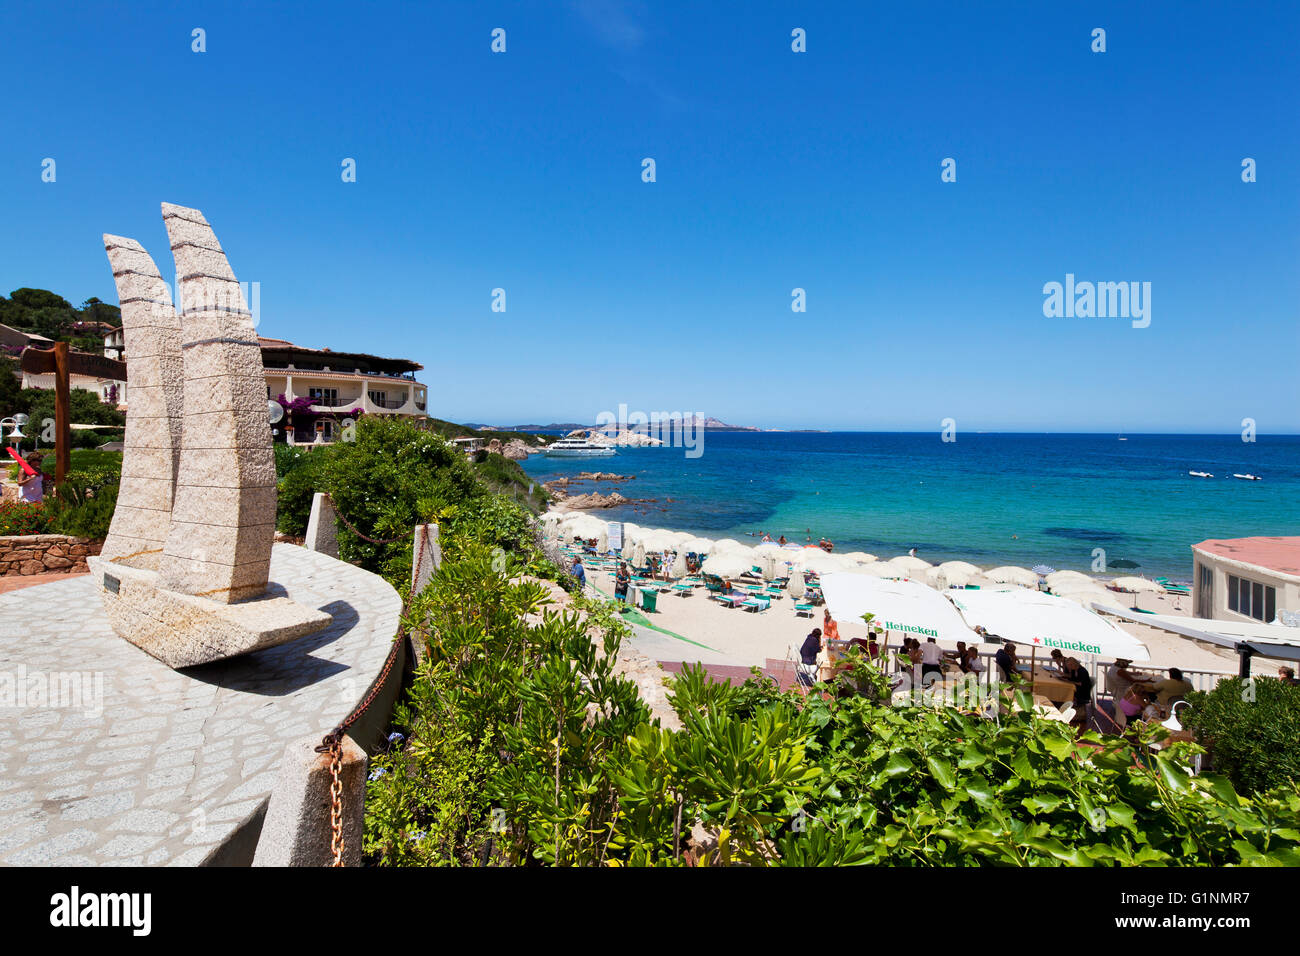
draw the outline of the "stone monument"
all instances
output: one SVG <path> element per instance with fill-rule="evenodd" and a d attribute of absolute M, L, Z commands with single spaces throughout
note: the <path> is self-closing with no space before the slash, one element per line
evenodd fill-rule
<path fill-rule="evenodd" d="M 260 347 L 240 286 L 211 227 L 198 210 L 163 203 L 162 211 L 177 271 L 183 310 L 178 314 L 155 262 L 137 241 L 109 235 L 103 237 L 120 300 L 130 388 L 119 500 L 101 556 L 89 562 L 99 583 L 109 621 L 119 635 L 174 668 L 209 662 L 283 643 L 325 627 L 332 617 L 283 597 L 267 596 L 276 509 L 275 470 Z"/>

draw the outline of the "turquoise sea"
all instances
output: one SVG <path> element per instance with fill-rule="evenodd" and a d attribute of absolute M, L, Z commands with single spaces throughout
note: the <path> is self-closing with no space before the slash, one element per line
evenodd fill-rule
<path fill-rule="evenodd" d="M 886 559 L 915 547 L 919 556 L 934 563 L 958 557 L 985 566 L 1008 564 L 1091 570 L 1096 548 L 1104 549 L 1107 561 L 1136 560 L 1142 574 L 1191 579 L 1191 545 L 1208 538 L 1300 534 L 1300 436 L 1262 436 L 1244 443 L 1239 435 L 1157 435 L 991 434 L 966 433 L 945 444 L 937 433 L 764 433 L 708 431 L 700 458 L 687 459 L 682 448 L 620 449 L 615 457 L 582 460 L 533 456 L 522 466 L 538 480 L 596 470 L 636 476 L 618 485 L 571 485 L 570 493 L 618 490 L 627 497 L 656 500 L 598 512 L 601 517 L 743 540 L 763 532 L 801 542 L 829 537 L 837 552 L 863 550 Z M 1231 479 L 1233 472 L 1261 475 L 1261 482 Z M 1190 470 L 1214 473 L 1212 480 L 1189 477 Z"/>

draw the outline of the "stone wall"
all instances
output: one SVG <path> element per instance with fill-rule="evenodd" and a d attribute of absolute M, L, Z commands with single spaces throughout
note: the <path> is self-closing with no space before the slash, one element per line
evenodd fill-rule
<path fill-rule="evenodd" d="M 26 575 L 56 572 L 79 573 L 88 571 L 86 557 L 99 554 L 103 542 L 71 536 L 52 534 L 20 536 L 0 536 L 0 575 Z"/>

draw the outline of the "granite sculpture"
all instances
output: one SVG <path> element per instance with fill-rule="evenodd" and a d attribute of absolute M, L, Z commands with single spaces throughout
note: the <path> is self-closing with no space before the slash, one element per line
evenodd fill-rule
<path fill-rule="evenodd" d="M 192 666 L 279 644 L 325 627 L 331 616 L 281 597 L 267 596 L 276 509 L 275 468 L 260 347 L 240 286 L 210 225 L 198 210 L 164 203 L 162 212 L 177 272 L 183 311 L 178 314 L 155 262 L 137 241 L 105 234 L 104 242 L 120 300 L 130 386 L 119 501 L 100 557 L 89 562 L 98 578 L 108 616 L 117 634 L 173 667 Z"/>

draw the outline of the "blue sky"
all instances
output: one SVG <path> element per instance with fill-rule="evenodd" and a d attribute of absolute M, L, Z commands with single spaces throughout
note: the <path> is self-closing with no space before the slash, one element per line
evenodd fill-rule
<path fill-rule="evenodd" d="M 0 292 L 26 285 L 117 301 L 99 237 L 107 231 L 140 239 L 170 276 L 160 201 L 199 207 L 213 224 L 241 280 L 261 283 L 261 333 L 309 346 L 406 356 L 425 364 L 432 414 L 462 422 L 591 421 L 604 409 L 683 410 L 759 426 L 937 430 L 948 416 L 965 430 L 1234 432 L 1251 416 L 1262 433 L 1300 431 L 1300 110 L 1300 7 L 1292 3 L 871 3 L 817 4 L 573 3 L 51 4 L 7 2 L 1 11 Z M 1135 330 L 1125 318 L 1045 318 L 1042 287 L 1070 273 L 1080 280 L 1151 282 L 1151 326 Z M 1242 158 L 1257 160 L 1258 182 L 1241 182 Z M 939 181 L 944 157 L 957 160 L 957 182 Z M 807 30 L 807 53 L 790 51 L 793 28 Z M 807 313 L 790 311 L 793 288 L 806 289 Z M 356 158 L 357 182 L 340 181 L 343 158 Z M 657 182 L 641 182 L 642 158 L 655 158 Z M 43 158 L 57 160 L 57 182 L 41 182 Z M 1106 53 L 1090 51 L 1093 28 L 1106 29 Z M 191 52 L 193 28 L 206 30 L 207 53 Z M 495 27 L 506 29 L 506 53 L 490 52 Z M 490 311 L 496 287 L 506 289 L 506 313 Z"/>

